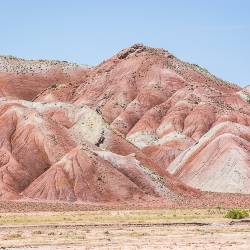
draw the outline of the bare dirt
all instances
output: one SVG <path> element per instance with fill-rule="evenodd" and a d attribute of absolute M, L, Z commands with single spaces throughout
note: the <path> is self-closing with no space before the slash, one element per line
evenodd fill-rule
<path fill-rule="evenodd" d="M 20 250 L 37 249 L 61 249 L 79 250 L 82 249 L 212 249 L 249 249 L 250 239 L 250 220 L 232 221 L 223 217 L 227 209 L 220 208 L 215 209 L 167 209 L 145 210 L 120 210 L 69 212 L 50 212 L 28 213 L 19 214 L 13 213 L 2 213 L 0 219 L 0 246 L 4 249 L 16 249 Z"/>

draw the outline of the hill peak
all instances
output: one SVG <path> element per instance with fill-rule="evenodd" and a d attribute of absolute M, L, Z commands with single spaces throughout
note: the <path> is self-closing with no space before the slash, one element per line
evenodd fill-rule
<path fill-rule="evenodd" d="M 170 54 L 167 50 L 159 48 L 153 48 L 145 45 L 141 43 L 136 43 L 129 47 L 124 49 L 117 54 L 118 59 L 124 59 L 128 57 L 129 56 L 133 55 L 137 56 L 139 54 L 143 52 L 145 53 L 156 54 L 166 54 L 168 57 Z"/>

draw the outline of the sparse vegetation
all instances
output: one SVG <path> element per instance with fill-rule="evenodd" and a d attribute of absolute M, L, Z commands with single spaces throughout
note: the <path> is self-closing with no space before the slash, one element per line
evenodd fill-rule
<path fill-rule="evenodd" d="M 55 232 L 49 232 L 48 235 L 50 236 L 55 235 Z"/>
<path fill-rule="evenodd" d="M 113 210 L 107 211 L 92 211 L 70 212 L 55 212 L 51 214 L 44 213 L 36 214 L 5 214 L 0 216 L 0 225 L 13 224 L 11 225 L 34 224 L 52 224 L 62 222 L 77 222 L 92 223 L 97 221 L 104 223 L 109 223 L 114 221 L 118 223 L 127 222 L 135 223 L 144 222 L 168 222 L 179 220 L 187 221 L 191 221 L 199 219 L 223 219 L 224 215 L 227 210 L 221 207 L 206 209 L 163 209 L 145 210 L 117 211 Z"/>
<path fill-rule="evenodd" d="M 249 215 L 249 214 L 247 210 L 241 209 L 231 209 L 226 213 L 225 217 L 227 218 L 236 219 L 242 219 L 250 216 Z"/>
<path fill-rule="evenodd" d="M 38 230 L 39 231 L 35 231 L 31 234 L 42 234 L 42 231 Z"/>
<path fill-rule="evenodd" d="M 57 87 L 57 83 L 53 83 L 50 87 L 52 88 L 56 88 Z"/>
<path fill-rule="evenodd" d="M 215 208 L 203 209 L 189 209 L 179 208 L 173 209 L 111 210 L 67 212 L 55 212 L 16 214 L 7 213 L 0 215 L 0 223 L 5 230 L 0 230 L 0 245 L 7 248 L 15 246 L 26 245 L 34 246 L 41 245 L 52 245 L 60 246 L 60 249 L 68 249 L 69 246 L 76 245 L 83 245 L 92 249 L 105 241 L 115 245 L 119 242 L 124 244 L 132 242 L 137 244 L 145 241 L 145 247 L 152 243 L 159 244 L 159 240 L 162 244 L 169 243 L 170 238 L 178 243 L 180 239 L 187 239 L 185 244 L 189 244 L 190 233 L 195 237 L 201 237 L 202 242 L 205 241 L 204 235 L 210 232 L 210 234 L 220 234 L 227 235 L 227 239 L 233 241 L 228 237 L 229 233 L 234 237 L 234 232 L 238 232 L 235 238 L 244 241 L 239 235 L 244 236 L 250 232 L 250 228 L 248 223 L 239 223 L 236 227 L 229 221 L 224 218 L 225 211 L 232 211 L 220 206 Z M 217 222 L 221 220 L 226 223 L 217 223 L 213 225 L 214 220 Z M 123 221 L 131 226 L 122 226 Z M 168 222 L 173 224 L 170 226 L 165 226 Z M 192 222 L 192 226 L 184 224 Z M 168 239 L 167 235 L 174 235 Z M 244 209 L 240 211 L 249 211 Z M 179 222 L 178 226 L 174 225 Z M 42 247 L 37 249 L 44 249 Z"/>
<path fill-rule="evenodd" d="M 13 240 L 22 238 L 22 235 L 18 233 L 14 233 L 10 234 L 4 237 L 5 240 Z"/>
<path fill-rule="evenodd" d="M 145 236 L 149 235 L 144 232 L 140 232 L 134 231 L 129 234 L 129 235 L 133 237 L 137 237 Z"/>

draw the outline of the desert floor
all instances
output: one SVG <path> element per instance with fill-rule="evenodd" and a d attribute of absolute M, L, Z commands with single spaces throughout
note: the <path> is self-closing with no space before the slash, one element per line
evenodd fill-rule
<path fill-rule="evenodd" d="M 249 249 L 250 243 L 250 220 L 233 221 L 224 217 L 227 210 L 219 207 L 212 209 L 165 209 L 143 210 L 111 210 L 89 211 L 65 212 L 44 212 L 10 213 L 0 213 L 0 249 L 13 249 L 22 250 L 26 249 L 53 250 L 66 249 L 70 250 L 77 249 L 164 249 L 239 249 Z"/>

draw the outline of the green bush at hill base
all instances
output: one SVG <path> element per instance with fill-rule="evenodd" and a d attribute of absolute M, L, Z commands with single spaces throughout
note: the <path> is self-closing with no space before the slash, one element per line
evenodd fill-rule
<path fill-rule="evenodd" d="M 240 219 L 244 218 L 249 217 L 249 213 L 245 210 L 241 209 L 231 209 L 226 213 L 225 217 L 227 218 L 236 219 Z"/>

